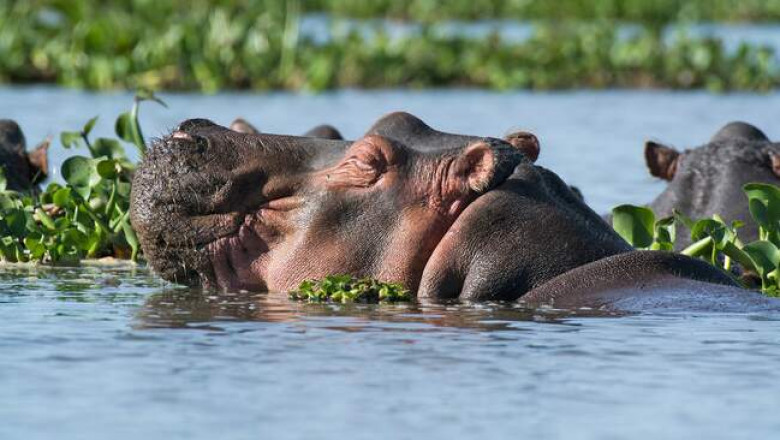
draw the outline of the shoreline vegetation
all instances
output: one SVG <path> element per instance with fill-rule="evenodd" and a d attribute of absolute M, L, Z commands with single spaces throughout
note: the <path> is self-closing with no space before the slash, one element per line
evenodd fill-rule
<path fill-rule="evenodd" d="M 780 86 L 780 65 L 775 49 L 747 43 L 729 51 L 719 38 L 691 36 L 685 26 L 698 21 L 780 21 L 780 0 L 643 1 L 635 0 L 588 2 L 583 0 L 539 1 L 458 0 L 444 4 L 422 0 L 364 2 L 356 0 L 281 1 L 170 1 L 132 0 L 106 3 L 95 0 L 47 0 L 36 2 L 12 1 L 0 2 L 0 84 L 54 83 L 64 86 L 99 90 L 146 88 L 161 90 L 305 90 L 316 91 L 339 88 L 434 87 L 477 87 L 494 89 L 653 88 L 766 91 Z M 497 33 L 482 37 L 436 33 L 434 21 L 478 18 L 515 19 L 534 25 L 531 37 L 519 41 L 502 39 Z M 301 18 L 314 12 L 336 18 L 416 20 L 418 30 L 397 37 L 370 20 L 371 34 L 334 25 L 324 40 L 301 31 Z M 615 22 L 630 23 L 638 29 L 625 36 Z M 670 39 L 666 30 L 674 30 Z"/>

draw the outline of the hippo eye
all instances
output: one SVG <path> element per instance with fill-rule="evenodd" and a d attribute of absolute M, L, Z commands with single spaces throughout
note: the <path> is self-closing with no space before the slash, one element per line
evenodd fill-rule
<path fill-rule="evenodd" d="M 345 158 L 334 167 L 323 171 L 326 184 L 330 187 L 336 188 L 340 187 L 345 188 L 367 188 L 377 183 L 390 166 L 397 160 L 397 154 L 393 146 L 385 139 L 379 136 L 368 136 L 355 142 L 346 154 Z"/>

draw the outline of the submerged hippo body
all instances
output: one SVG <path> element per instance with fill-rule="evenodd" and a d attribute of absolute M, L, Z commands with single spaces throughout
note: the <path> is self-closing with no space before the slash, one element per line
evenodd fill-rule
<path fill-rule="evenodd" d="M 522 300 L 532 305 L 551 304 L 569 307 L 616 307 L 627 310 L 642 309 L 660 286 L 709 286 L 721 293 L 715 308 L 743 309 L 761 299 L 758 294 L 736 288 L 730 278 L 702 262 L 668 253 L 634 251 L 553 173 L 531 162 L 540 150 L 534 136 L 522 133 L 504 140 L 440 133 L 408 114 L 396 113 L 379 120 L 364 137 L 354 142 L 299 137 L 239 133 L 200 119 L 183 122 L 172 134 L 151 146 L 133 181 L 132 220 L 150 265 L 167 280 L 227 290 L 285 291 L 296 288 L 302 280 L 340 272 L 398 282 L 417 292 L 419 299 Z M 684 308 L 710 309 L 714 307 L 702 296 Z M 686 297 L 685 289 L 671 287 L 665 298 Z"/>
<path fill-rule="evenodd" d="M 16 122 L 6 119 L 0 119 L 0 166 L 3 170 L 7 184 L 8 189 L 16 191 L 30 191 L 47 176 L 47 156 L 48 142 L 44 143 L 31 152 L 27 153 L 25 138 L 20 128 Z"/>
<path fill-rule="evenodd" d="M 653 176 L 669 181 L 667 188 L 649 205 L 659 217 L 671 216 L 674 209 L 694 219 L 709 217 L 717 213 L 728 221 L 739 220 L 745 223 L 739 234 L 745 242 L 757 240 L 758 231 L 750 216 L 747 199 L 742 188 L 746 183 L 759 182 L 780 185 L 780 144 L 772 143 L 760 129 L 743 122 L 732 122 L 720 129 L 708 143 L 696 148 L 680 152 L 671 147 L 655 142 L 647 142 L 645 146 L 646 163 Z M 680 249 L 690 244 L 690 237 L 687 230 L 678 234 L 677 248 Z"/>

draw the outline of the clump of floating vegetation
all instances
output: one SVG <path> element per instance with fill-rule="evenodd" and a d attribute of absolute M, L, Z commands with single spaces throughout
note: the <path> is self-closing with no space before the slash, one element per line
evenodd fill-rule
<path fill-rule="evenodd" d="M 692 220 L 676 211 L 674 216 L 656 220 L 654 213 L 649 208 L 630 205 L 622 205 L 613 209 L 613 228 L 633 246 L 640 249 L 665 250 L 673 250 L 676 239 L 676 225 L 683 225 L 689 229 L 693 243 L 680 252 L 686 255 L 701 258 L 730 274 L 736 262 L 747 275 L 740 279 L 746 287 L 753 287 L 753 275 L 759 278 L 761 291 L 770 296 L 780 296 L 780 187 L 761 183 L 751 183 L 744 186 L 752 218 L 759 227 L 759 240 L 749 243 L 743 243 L 738 234 L 738 229 L 745 225 L 738 221 L 728 223 L 718 215 L 704 219 Z"/>
<path fill-rule="evenodd" d="M 303 300 L 313 302 L 360 303 L 395 302 L 411 301 L 412 297 L 411 293 L 400 284 L 383 282 L 369 278 L 356 278 L 349 275 L 331 275 L 319 280 L 306 280 L 301 283 L 298 290 L 290 293 L 290 299 Z"/>
<path fill-rule="evenodd" d="M 60 136 L 61 144 L 68 149 L 86 149 L 90 156 L 74 155 L 63 161 L 61 174 L 65 184 L 50 183 L 44 191 L 27 194 L 6 190 L 5 175 L 0 171 L 0 260 L 8 262 L 39 262 L 55 264 L 73 264 L 82 260 L 109 256 L 137 260 L 139 251 L 139 243 L 130 221 L 129 200 L 132 176 L 135 165 L 128 160 L 123 143 L 134 145 L 143 154 L 145 146 L 138 119 L 139 103 L 147 99 L 163 103 L 149 92 L 137 94 L 132 110 L 120 115 L 114 124 L 118 139 L 104 138 L 91 139 L 90 134 L 99 117 L 92 118 L 79 131 L 63 132 Z"/>
<path fill-rule="evenodd" d="M 225 89 L 296 89 L 321 90 L 345 87 L 429 87 L 468 86 L 498 89 L 537 89 L 631 87 L 704 88 L 715 90 L 769 90 L 780 85 L 780 73 L 773 49 L 746 43 L 731 51 L 717 38 L 693 37 L 682 31 L 670 39 L 665 24 L 669 19 L 715 19 L 780 17 L 780 1 L 738 2 L 727 0 L 685 2 L 684 8 L 676 1 L 519 1 L 500 2 L 493 0 L 441 2 L 420 1 L 274 1 L 240 2 L 198 0 L 101 2 L 96 0 L 0 2 L 0 82 L 21 83 L 46 82 L 91 89 L 141 88 L 215 91 Z M 487 17 L 548 20 L 534 23 L 531 37 L 523 40 L 506 40 L 495 34 L 476 37 L 462 33 L 439 32 L 434 19 Z M 311 12 L 324 12 L 335 16 L 416 18 L 416 30 L 399 36 L 386 29 L 381 21 L 365 22 L 355 29 L 337 21 L 322 39 L 302 30 L 301 18 Z M 615 18 L 637 22 L 628 36 L 615 23 Z"/>
<path fill-rule="evenodd" d="M 604 19 L 651 23 L 661 23 L 682 20 L 721 21 L 777 21 L 780 17 L 780 0 L 659 0 L 650 1 L 642 0 L 459 0 L 444 2 L 425 0 L 312 0 L 303 2 L 306 11 L 323 12 L 341 16 L 365 18 L 381 17 L 430 21 L 443 20 L 501 19 L 528 20 L 566 19 L 588 20 Z"/>

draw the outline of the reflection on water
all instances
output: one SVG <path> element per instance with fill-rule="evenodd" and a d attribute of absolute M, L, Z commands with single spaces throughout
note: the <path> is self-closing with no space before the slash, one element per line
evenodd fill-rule
<path fill-rule="evenodd" d="M 669 438 L 772 438 L 780 429 L 777 413 L 780 378 L 780 315 L 635 315 L 619 317 L 581 317 L 549 310 L 526 310 L 506 304 L 460 305 L 456 304 L 336 305 L 290 302 L 282 295 L 240 295 L 214 296 L 164 283 L 141 267 L 116 265 L 107 267 L 56 268 L 0 267 L 0 439 L 272 438 L 277 439 L 343 438 L 399 439 L 506 438 L 516 436 L 542 439 Z"/>
<path fill-rule="evenodd" d="M 370 330 L 377 325 L 398 324 L 400 330 L 405 331 L 403 324 L 424 324 L 434 326 L 469 328 L 477 330 L 496 331 L 509 328 L 513 322 L 527 321 L 565 324 L 567 318 L 588 316 L 593 317 L 620 316 L 616 313 L 593 310 L 569 311 L 550 309 L 529 309 L 513 303 L 449 304 L 421 304 L 417 303 L 377 304 L 354 304 L 308 303 L 289 300 L 285 294 L 237 294 L 217 295 L 183 289 L 160 292 L 149 297 L 136 317 L 139 321 L 139 328 L 164 328 L 197 327 L 204 322 L 213 324 L 208 328 L 217 328 L 220 321 L 299 322 L 313 319 L 333 321 L 333 325 L 328 328 L 350 331 Z"/>

